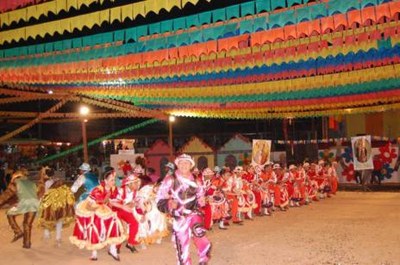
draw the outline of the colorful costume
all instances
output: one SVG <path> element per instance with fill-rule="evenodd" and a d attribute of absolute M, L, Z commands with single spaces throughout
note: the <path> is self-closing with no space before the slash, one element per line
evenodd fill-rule
<path fill-rule="evenodd" d="M 133 206 L 131 211 L 129 212 L 123 209 L 118 208 L 114 207 L 113 210 L 117 212 L 118 217 L 127 224 L 129 232 L 127 243 L 131 246 L 137 245 L 139 243 L 136 239 L 138 232 L 138 225 L 139 227 L 138 221 L 135 217 L 133 211 L 135 211 Z M 128 205 L 136 203 L 137 191 L 131 189 L 126 185 L 127 181 L 131 181 L 131 177 L 127 177 L 124 182 L 121 188 L 118 189 L 117 201 L 123 205 Z"/>
<path fill-rule="evenodd" d="M 23 174 L 16 173 L 8 186 L 6 191 L 0 196 L 0 207 L 6 203 L 13 198 L 16 197 L 18 198 L 18 203 L 13 207 L 7 211 L 7 215 L 8 221 L 10 225 L 14 232 L 14 237 L 12 241 L 13 242 L 23 237 L 23 248 L 31 248 L 31 234 L 32 224 L 34 220 L 39 205 L 39 201 L 37 197 L 37 188 L 36 184 L 31 181 Z M 15 218 L 19 215 L 24 215 L 23 228 L 23 232 L 17 223 Z"/>
<path fill-rule="evenodd" d="M 306 187 L 308 199 L 309 202 L 313 201 L 317 201 L 319 200 L 317 195 L 319 187 L 317 181 L 316 182 L 317 174 L 315 170 L 315 166 L 313 163 L 311 167 L 306 173 Z"/>
<path fill-rule="evenodd" d="M 67 227 L 74 221 L 75 217 L 75 213 L 74 209 L 75 199 L 73 194 L 68 186 L 64 185 L 61 180 L 56 180 L 50 179 L 46 183 L 49 187 L 40 202 L 38 213 L 38 225 L 48 230 L 49 231 L 53 231 L 57 226 L 57 229 L 61 229 L 61 227 Z M 56 237 L 57 242 L 61 240 L 61 230 Z"/>
<path fill-rule="evenodd" d="M 290 206 L 300 206 L 300 201 L 302 201 L 301 190 L 301 179 L 297 170 L 297 167 L 293 165 L 292 164 L 289 168 L 289 172 L 287 174 L 287 179 L 288 179 L 287 183 L 287 187 L 290 200 Z"/>
<path fill-rule="evenodd" d="M 76 208 L 76 223 L 73 231 L 73 235 L 70 238 L 71 243 L 82 249 L 83 248 L 90 250 L 96 250 L 101 249 L 109 245 L 122 243 L 125 239 L 122 225 L 115 212 L 111 210 L 111 209 L 108 205 L 109 200 L 115 199 L 117 195 L 117 189 L 106 190 L 103 182 L 102 184 L 93 189 L 89 196 L 83 201 L 78 204 Z"/>
<path fill-rule="evenodd" d="M 156 193 L 155 189 L 158 189 L 153 185 L 147 185 L 139 190 L 138 195 L 139 204 L 140 208 L 139 209 L 142 214 L 138 213 L 138 217 L 143 217 L 145 223 L 146 221 L 147 226 L 143 225 L 143 237 L 138 239 L 146 244 L 152 244 L 156 243 L 160 244 L 163 237 L 165 237 L 169 234 L 167 224 L 167 219 L 165 214 L 160 212 L 157 207 L 156 200 Z"/>
<path fill-rule="evenodd" d="M 237 177 L 233 175 L 230 175 L 225 182 L 223 189 L 223 190 L 226 195 L 229 202 L 229 207 L 231 211 L 231 214 L 233 223 L 241 223 L 240 215 L 239 210 L 239 197 L 237 196 L 241 196 L 241 187 L 238 187 L 237 182 Z"/>
<path fill-rule="evenodd" d="M 264 210 L 262 214 L 269 215 L 270 215 L 272 211 L 274 206 L 275 197 L 275 188 L 277 180 L 276 174 L 272 171 L 272 167 L 269 166 L 264 172 L 261 172 L 259 180 L 262 208 L 263 206 Z"/>
<path fill-rule="evenodd" d="M 280 166 L 279 164 L 275 164 L 274 163 L 273 168 L 276 178 L 276 183 L 274 186 L 274 205 L 278 207 L 282 210 L 286 210 L 289 203 L 289 195 L 286 183 L 288 179 L 287 175 L 287 173 L 285 177 L 285 174 L 283 170 Z"/>
<path fill-rule="evenodd" d="M 222 221 L 226 219 L 230 219 L 229 212 L 228 214 L 229 206 L 229 205 L 226 199 L 226 197 L 223 191 L 222 190 L 224 186 L 224 182 L 225 182 L 220 176 L 216 175 L 211 181 L 211 187 L 214 191 L 210 203 L 212 207 L 213 220 L 220 220 Z"/>
<path fill-rule="evenodd" d="M 189 251 L 190 247 L 190 239 L 192 238 L 197 248 L 199 259 L 199 263 L 204 263 L 208 262 L 211 245 L 210 241 L 205 237 L 206 231 L 203 225 L 203 219 L 199 211 L 199 207 L 203 206 L 202 200 L 204 200 L 204 192 L 197 184 L 192 175 L 189 179 L 180 175 L 178 170 L 175 175 L 167 176 L 164 180 L 159 189 L 156 200 L 158 208 L 161 212 L 171 214 L 173 218 L 173 240 L 175 241 L 179 265 L 188 265 L 192 264 Z M 172 205 L 173 202 L 177 202 L 178 206 L 175 210 Z"/>
<path fill-rule="evenodd" d="M 80 202 L 86 199 L 94 188 L 99 185 L 99 181 L 96 175 L 89 171 L 88 171 L 83 174 L 81 174 L 71 187 L 71 191 L 75 194 L 82 185 L 84 186 L 84 191 L 80 196 L 78 200 L 78 202 Z"/>
<path fill-rule="evenodd" d="M 338 187 L 338 178 L 336 168 L 337 164 L 338 163 L 334 161 L 328 172 L 330 180 L 331 192 L 331 193 L 335 195 L 337 191 Z"/>

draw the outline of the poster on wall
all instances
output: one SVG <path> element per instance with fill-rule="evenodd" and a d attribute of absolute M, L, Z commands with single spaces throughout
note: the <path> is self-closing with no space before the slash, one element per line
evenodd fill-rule
<path fill-rule="evenodd" d="M 271 140 L 255 139 L 253 140 L 252 151 L 252 163 L 260 165 L 265 165 L 266 163 L 270 162 L 271 150 Z"/>
<path fill-rule="evenodd" d="M 354 165 L 354 169 L 357 170 L 364 170 L 373 169 L 373 159 L 372 155 L 371 136 L 369 135 L 367 136 L 362 136 L 352 137 L 351 139 L 353 155 Z"/>
<path fill-rule="evenodd" d="M 119 154 L 134 154 L 135 152 L 134 146 L 135 142 L 135 139 L 114 139 L 116 152 Z"/>

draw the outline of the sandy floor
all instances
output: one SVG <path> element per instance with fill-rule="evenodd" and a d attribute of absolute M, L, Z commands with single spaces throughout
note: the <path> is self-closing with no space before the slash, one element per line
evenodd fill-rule
<path fill-rule="evenodd" d="M 332 264 L 389 265 L 400 264 L 400 193 L 374 193 L 340 192 L 336 197 L 299 208 L 293 208 L 286 212 L 277 212 L 271 217 L 258 217 L 253 221 L 246 221 L 244 226 L 230 226 L 229 231 L 221 231 L 216 228 L 207 234 L 213 243 L 213 255 L 210 264 L 228 265 L 244 264 L 248 265 L 269 264 L 273 265 L 306 264 Z M 33 247 L 29 251 L 21 248 L 22 242 L 9 243 L 12 237 L 12 233 L 8 226 L 4 214 L 5 210 L 1 210 L 0 217 L 0 243 L 1 255 L 0 264 L 99 264 L 117 264 L 104 250 L 100 251 L 98 262 L 88 261 L 89 251 L 79 250 L 68 242 L 67 238 L 71 233 L 71 228 L 65 230 L 63 246 L 58 249 L 52 241 L 46 242 L 41 239 L 42 231 L 35 227 L 33 234 Z M 124 248 L 121 254 L 122 264 L 176 264 L 173 245 L 168 237 L 161 245 L 150 246 L 147 250 L 141 250 L 139 254 L 131 254 Z M 193 249 L 192 257 L 197 260 Z"/>

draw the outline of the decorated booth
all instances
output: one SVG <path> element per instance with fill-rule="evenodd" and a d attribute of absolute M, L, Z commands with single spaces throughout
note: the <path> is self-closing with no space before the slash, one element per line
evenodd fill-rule
<path fill-rule="evenodd" d="M 197 137 L 193 137 L 185 144 L 181 148 L 178 153 L 182 154 L 184 153 L 189 155 L 192 156 L 195 162 L 198 169 L 202 170 L 208 167 L 212 169 L 215 165 L 215 152 L 213 148 L 208 145 L 202 140 Z"/>
<path fill-rule="evenodd" d="M 161 141 L 160 139 L 155 141 L 153 145 L 144 153 L 145 159 L 146 157 L 148 167 L 153 168 L 158 176 L 165 174 L 164 166 L 169 162 L 170 150 L 170 149 L 169 145 L 162 140 Z"/>
<path fill-rule="evenodd" d="M 217 152 L 217 165 L 222 166 L 228 166 L 232 169 L 238 165 L 243 165 L 250 164 L 251 162 L 252 145 L 251 140 L 239 134 L 236 134 L 221 147 Z"/>

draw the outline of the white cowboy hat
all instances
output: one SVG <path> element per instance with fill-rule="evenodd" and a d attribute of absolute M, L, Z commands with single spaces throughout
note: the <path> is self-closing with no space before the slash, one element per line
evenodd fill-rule
<path fill-rule="evenodd" d="M 289 166 L 289 170 L 296 169 L 298 168 L 296 166 L 292 164 L 292 165 Z"/>
<path fill-rule="evenodd" d="M 91 169 L 90 165 L 87 163 L 82 163 L 82 164 L 79 168 L 80 170 L 85 171 L 90 171 Z"/>
<path fill-rule="evenodd" d="M 221 172 L 222 169 L 218 166 L 215 166 L 214 168 L 214 172 L 219 172 L 217 173 Z"/>
<path fill-rule="evenodd" d="M 183 154 L 179 156 L 174 160 L 176 161 L 174 161 L 176 165 L 178 165 L 180 161 L 189 161 L 191 164 L 192 169 L 195 165 L 195 163 L 191 156 L 186 154 Z"/>
<path fill-rule="evenodd" d="M 273 167 L 274 171 L 276 169 L 280 169 L 281 168 L 280 164 L 274 164 Z"/>

